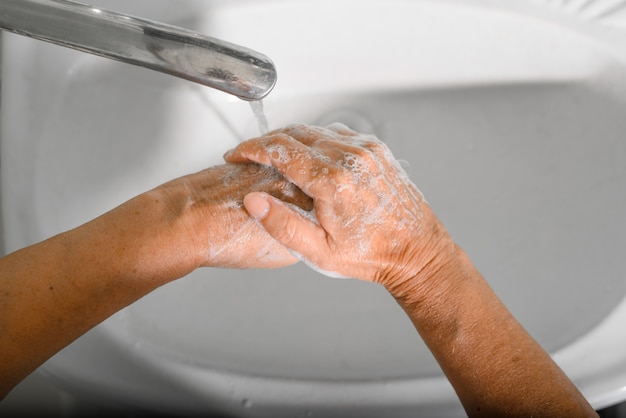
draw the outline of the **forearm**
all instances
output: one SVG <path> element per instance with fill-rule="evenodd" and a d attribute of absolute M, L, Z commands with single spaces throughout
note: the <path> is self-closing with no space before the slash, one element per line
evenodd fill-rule
<path fill-rule="evenodd" d="M 311 208 L 311 199 L 273 170 L 253 164 L 217 166 L 173 180 L 134 198 L 88 223 L 0 259 L 0 398 L 23 378 L 51 356 L 94 326 L 156 288 L 189 273 L 199 267 L 282 267 L 298 261 L 284 247 L 277 243 L 249 217 L 240 204 L 248 190 L 266 191 L 304 208 Z"/>
<path fill-rule="evenodd" d="M 452 253 L 435 259 L 402 289 L 394 289 L 396 297 L 435 356 L 470 416 L 498 416 L 521 417 L 534 416 L 551 417 L 588 417 L 597 415 L 576 388 L 553 361 L 513 317 L 485 281 L 462 250 L 455 246 Z"/>
<path fill-rule="evenodd" d="M 142 252 L 153 252 L 159 249 L 146 246 L 146 242 L 158 242 L 141 235 L 149 231 L 159 231 L 156 221 L 159 216 L 159 204 L 149 204 L 146 196 L 142 196 L 86 224 L 0 259 L 0 276 L 3 280 L 0 301 L 0 398 L 22 379 L 51 356 L 91 328 L 122 308 L 179 274 L 177 271 L 159 271 L 159 265 L 149 266 L 143 265 L 142 258 L 154 260 L 154 257 L 143 257 Z M 141 226 L 152 221 L 151 215 L 155 221 L 154 229 Z"/>
<path fill-rule="evenodd" d="M 266 195 L 252 192 L 244 201 L 246 209 L 276 240 L 321 269 L 345 276 L 382 283 L 404 308 L 455 388 L 469 415 L 496 416 L 593 416 L 594 412 L 570 381 L 508 312 L 462 251 L 453 243 L 417 189 L 383 143 L 371 136 L 361 135 L 342 125 L 321 128 L 302 125 L 292 125 L 263 137 L 242 143 L 224 157 L 230 163 L 254 162 L 272 166 L 313 198 L 316 223 Z"/>

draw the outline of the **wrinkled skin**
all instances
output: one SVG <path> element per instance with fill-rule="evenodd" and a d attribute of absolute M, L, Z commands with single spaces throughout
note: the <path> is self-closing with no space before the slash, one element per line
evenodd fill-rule
<path fill-rule="evenodd" d="M 301 258 L 332 275 L 353 277 L 383 284 L 404 309 L 450 381 L 469 416 L 546 417 L 584 417 L 597 416 L 576 387 L 508 311 L 465 254 L 449 237 L 418 191 L 381 142 L 338 125 L 319 129 L 298 124 L 242 144 L 225 156 L 231 164 L 215 167 L 172 181 L 140 195 L 84 225 L 0 258 L 0 398 L 41 363 L 104 319 L 158 287 L 179 278 L 201 266 L 226 267 L 281 267 Z"/>
<path fill-rule="evenodd" d="M 587 417 L 596 416 L 592 408 L 567 377 L 508 311 L 462 250 L 453 241 L 385 146 L 375 138 L 355 133 L 341 124 L 323 128 L 294 125 L 242 144 L 224 157 L 230 162 L 254 162 L 272 166 L 314 199 L 314 218 L 265 193 L 252 192 L 243 199 L 247 211 L 277 240 L 316 268 L 335 276 L 346 276 L 382 283 L 408 315 L 451 383 L 470 417 Z"/>
<path fill-rule="evenodd" d="M 244 196 L 251 191 L 264 192 L 289 204 L 308 210 L 312 209 L 312 200 L 293 184 L 289 182 L 273 168 L 249 163 L 244 164 L 226 164 L 209 168 L 198 173 L 175 180 L 160 187 L 159 190 L 164 192 L 166 204 L 170 206 L 172 215 L 178 219 L 182 214 L 189 218 L 189 234 L 184 238 L 198 244 L 194 248 L 207 251 L 200 255 L 202 266 L 246 268 L 273 268 L 286 266 L 298 261 L 289 251 L 269 236 L 266 231 L 250 218 L 243 205 Z M 185 193 L 189 195 L 182 199 L 179 193 Z"/>
<path fill-rule="evenodd" d="M 286 206 L 279 200 L 260 193 L 252 193 L 245 200 L 247 210 L 258 218 L 263 218 L 267 202 L 276 207 L 274 220 L 263 219 L 264 226 L 276 239 L 317 268 L 336 276 L 344 276 L 382 283 L 388 288 L 397 287 L 409 276 L 413 276 L 441 250 L 451 243 L 437 219 L 433 216 L 421 193 L 408 177 L 384 143 L 372 136 L 357 133 L 339 123 L 326 128 L 295 125 L 273 132 L 269 135 L 243 143 L 224 157 L 229 162 L 254 162 L 274 167 L 306 193 L 315 197 L 315 221 Z M 437 234 L 444 239 L 433 239 Z"/>
<path fill-rule="evenodd" d="M 93 220 L 76 228 L 0 258 L 0 359 L 0 399 L 17 383 L 47 359 L 79 336 L 108 317 L 156 288 L 186 275 L 199 267 L 274 268 L 292 264 L 299 261 L 250 217 L 243 206 L 244 196 L 252 190 L 263 192 L 310 210 L 312 200 L 272 168 L 249 164 L 226 164 L 173 180 L 150 191 L 141 194 Z"/>

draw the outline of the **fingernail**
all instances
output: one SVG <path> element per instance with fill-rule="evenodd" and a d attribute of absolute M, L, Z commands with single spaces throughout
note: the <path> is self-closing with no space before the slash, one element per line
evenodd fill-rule
<path fill-rule="evenodd" d="M 244 205 L 250 216 L 258 220 L 264 219 L 267 215 L 270 209 L 270 204 L 268 200 L 267 196 L 259 193 L 254 193 L 244 196 Z"/>

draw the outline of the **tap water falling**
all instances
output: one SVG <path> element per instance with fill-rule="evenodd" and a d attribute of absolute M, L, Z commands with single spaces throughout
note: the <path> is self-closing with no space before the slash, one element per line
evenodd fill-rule
<path fill-rule="evenodd" d="M 255 117 L 257 121 L 261 135 L 266 135 L 269 131 L 269 127 L 266 115 L 265 114 L 262 99 L 257 101 L 250 101 L 250 106 Z"/>

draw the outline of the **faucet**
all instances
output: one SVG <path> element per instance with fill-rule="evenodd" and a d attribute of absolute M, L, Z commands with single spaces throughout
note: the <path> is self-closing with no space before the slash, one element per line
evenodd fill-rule
<path fill-rule="evenodd" d="M 272 90 L 276 81 L 275 67 L 269 58 L 255 51 L 214 38 L 202 35 L 189 30 L 97 8 L 72 1 L 60 0 L 0 0 L 0 29 L 82 51 L 169 74 L 226 92 L 248 101 L 260 100 Z"/>

